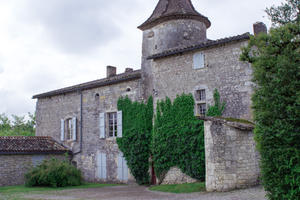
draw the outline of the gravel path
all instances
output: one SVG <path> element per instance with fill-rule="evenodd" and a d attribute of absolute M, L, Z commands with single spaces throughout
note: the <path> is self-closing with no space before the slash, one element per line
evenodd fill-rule
<path fill-rule="evenodd" d="M 79 200 L 83 199 L 90 200 L 94 200 L 98 199 L 105 200 L 267 200 L 264 196 L 265 194 L 262 187 L 256 187 L 248 189 L 238 190 L 230 192 L 222 193 L 208 193 L 204 192 L 200 193 L 180 194 L 176 194 L 157 192 L 149 191 L 148 188 L 140 186 L 116 186 L 114 187 L 95 188 L 87 189 L 83 189 L 67 190 L 55 192 L 50 192 L 46 194 L 38 194 L 26 195 L 23 197 L 30 199 L 60 200 Z"/>

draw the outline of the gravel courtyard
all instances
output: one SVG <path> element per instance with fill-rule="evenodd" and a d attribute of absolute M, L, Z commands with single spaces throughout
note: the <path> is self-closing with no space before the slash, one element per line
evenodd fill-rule
<path fill-rule="evenodd" d="M 176 194 L 157 192 L 149 191 L 147 187 L 137 186 L 116 186 L 112 187 L 96 188 L 86 189 L 82 189 L 66 190 L 55 192 L 48 192 L 45 194 L 37 194 L 27 195 L 22 196 L 26 199 L 30 199 L 61 200 L 81 200 L 86 199 L 91 200 L 95 200 L 99 199 L 104 200 L 266 200 L 264 191 L 262 187 L 256 187 L 248 189 L 238 190 L 232 192 L 222 193 L 204 193 Z"/>

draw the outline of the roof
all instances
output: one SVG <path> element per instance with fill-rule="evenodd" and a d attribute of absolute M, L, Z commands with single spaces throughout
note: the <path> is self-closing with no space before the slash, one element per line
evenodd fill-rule
<path fill-rule="evenodd" d="M 211 25 L 211 23 L 208 18 L 197 12 L 191 2 L 191 0 L 159 0 L 159 1 L 155 9 L 150 17 L 143 24 L 138 27 L 139 29 L 144 30 L 154 27 L 156 25 L 165 21 L 176 19 L 193 19 L 198 20 L 204 23 L 208 29 Z"/>
<path fill-rule="evenodd" d="M 215 46 L 226 44 L 232 42 L 236 42 L 250 39 L 250 33 L 245 33 L 243 34 L 231 37 L 229 37 L 217 40 L 210 40 L 197 44 L 194 45 L 181 48 L 168 50 L 160 53 L 149 56 L 147 59 L 157 59 L 170 56 L 176 55 L 192 51 L 196 50 L 203 49 Z"/>
<path fill-rule="evenodd" d="M 42 98 L 54 96 L 68 93 L 95 88 L 119 83 L 121 82 L 133 80 L 142 78 L 141 77 L 141 71 L 139 70 L 134 70 L 136 71 L 128 72 L 120 74 L 107 78 L 100 79 L 89 82 L 84 83 L 56 90 L 40 94 L 35 95 L 34 94 L 33 99 L 39 98 Z"/>
<path fill-rule="evenodd" d="M 50 137 L 38 136 L 1 136 L 0 139 L 0 155 L 15 154 L 63 154 L 70 151 L 67 148 L 60 144 Z"/>

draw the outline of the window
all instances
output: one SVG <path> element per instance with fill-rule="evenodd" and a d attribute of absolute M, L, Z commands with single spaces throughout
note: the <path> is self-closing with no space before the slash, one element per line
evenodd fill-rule
<path fill-rule="evenodd" d="M 99 153 L 97 153 L 97 169 L 96 176 L 98 179 L 105 180 L 107 177 L 107 171 L 106 158 L 106 154 L 101 152 Z"/>
<path fill-rule="evenodd" d="M 76 134 L 76 127 L 77 123 L 76 121 L 76 117 L 72 117 L 74 118 L 61 119 L 61 141 L 66 141 L 64 140 L 71 141 L 75 141 L 77 137 Z"/>
<path fill-rule="evenodd" d="M 111 112 L 113 113 L 108 113 L 108 127 L 109 137 L 117 137 L 117 112 Z"/>
<path fill-rule="evenodd" d="M 196 93 L 196 101 L 205 101 L 206 99 L 206 94 L 204 89 L 200 90 L 197 90 Z"/>
<path fill-rule="evenodd" d="M 198 89 L 200 90 L 196 90 L 195 94 L 196 106 L 196 115 L 201 116 L 205 115 L 206 113 L 206 90 L 204 89 Z"/>
<path fill-rule="evenodd" d="M 197 104 L 197 114 L 201 116 L 204 116 L 206 113 L 206 104 L 204 103 L 202 104 Z"/>
<path fill-rule="evenodd" d="M 112 137 L 122 137 L 122 111 L 119 111 L 117 112 L 99 113 L 99 128 L 100 138 L 105 139 L 103 138 Z"/>
<path fill-rule="evenodd" d="M 70 118 L 66 120 L 65 121 L 65 136 L 66 140 L 70 140 L 72 139 L 73 129 L 76 127 L 73 127 L 72 119 Z"/>
<path fill-rule="evenodd" d="M 200 69 L 205 67 L 205 55 L 202 53 L 198 53 L 200 52 L 196 53 L 195 53 L 193 57 L 193 68 L 196 69 Z"/>

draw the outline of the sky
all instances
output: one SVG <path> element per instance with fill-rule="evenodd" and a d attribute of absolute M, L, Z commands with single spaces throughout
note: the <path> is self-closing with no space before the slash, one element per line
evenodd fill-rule
<path fill-rule="evenodd" d="M 140 70 L 141 56 L 142 32 L 136 27 L 144 22 L 153 12 L 158 0 L 46 0 L 0 0 L 0 113 L 25 115 L 29 112 L 34 113 L 36 100 L 32 99 L 33 95 L 101 78 L 105 78 L 107 65 L 118 66 L 117 72 L 122 73 L 128 67 Z M 209 18 L 212 24 L 207 33 L 209 39 L 217 39 L 236 35 L 248 32 L 253 33 L 252 28 L 253 23 L 260 21 L 266 23 L 270 28 L 270 22 L 264 10 L 272 5 L 278 5 L 284 0 L 192 0 L 197 11 Z"/>

